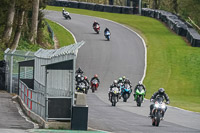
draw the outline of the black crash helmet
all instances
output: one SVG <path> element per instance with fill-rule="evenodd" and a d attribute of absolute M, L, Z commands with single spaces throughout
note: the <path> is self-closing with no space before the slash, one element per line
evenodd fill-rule
<path fill-rule="evenodd" d="M 160 95 L 164 94 L 165 91 L 164 88 L 159 88 L 158 92 Z"/>

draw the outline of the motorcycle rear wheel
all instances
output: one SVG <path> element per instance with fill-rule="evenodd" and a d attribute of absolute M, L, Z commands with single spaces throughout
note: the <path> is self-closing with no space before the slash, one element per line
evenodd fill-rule
<path fill-rule="evenodd" d="M 92 93 L 96 92 L 95 91 L 94 85 L 92 88 Z"/>

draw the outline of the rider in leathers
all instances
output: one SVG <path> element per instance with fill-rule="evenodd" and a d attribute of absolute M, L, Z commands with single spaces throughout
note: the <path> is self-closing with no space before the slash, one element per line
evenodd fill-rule
<path fill-rule="evenodd" d="M 81 79 L 79 78 L 83 77 L 83 73 L 85 73 L 80 69 L 82 68 L 78 68 L 76 71 L 76 74 L 75 79 L 78 85 Z"/>
<path fill-rule="evenodd" d="M 99 23 L 95 20 L 93 24 L 93 29 L 94 27 L 95 26 L 98 24 L 99 26 Z"/>
<path fill-rule="evenodd" d="M 100 84 L 100 81 L 97 74 L 95 74 L 93 78 L 92 78 L 90 82 L 91 84 L 93 80 L 95 79 L 99 82 L 97 83 Z"/>
<path fill-rule="evenodd" d="M 135 86 L 134 90 L 134 94 L 133 94 L 135 98 L 135 96 L 137 88 L 142 87 L 144 89 L 145 93 L 144 97 L 146 94 L 146 88 L 142 83 L 142 81 L 138 81 L 140 82 Z M 134 98 L 134 100 L 135 100 L 135 99 Z"/>
<path fill-rule="evenodd" d="M 159 90 L 153 94 L 150 100 L 152 103 L 156 98 L 161 97 L 163 98 L 163 102 L 165 98 L 166 101 L 166 104 L 169 104 L 169 98 L 167 94 L 165 92 L 164 88 L 159 88 Z M 154 105 L 154 103 L 150 105 L 150 112 L 149 116 L 152 117 L 152 112 Z M 165 111 L 165 113 L 167 109 L 166 107 Z M 164 113 L 163 116 L 164 118 Z"/>
<path fill-rule="evenodd" d="M 76 90 L 77 90 L 80 83 L 84 83 L 86 88 L 85 89 L 87 89 L 87 83 L 84 78 L 83 76 L 81 77 L 79 82 L 77 82 L 76 86 Z M 85 91 L 86 91 L 87 90 L 85 90 Z"/>
<path fill-rule="evenodd" d="M 87 90 L 89 90 L 90 84 L 88 79 L 86 75 L 84 78 L 84 80 L 87 84 Z"/>
<path fill-rule="evenodd" d="M 117 80 L 115 80 L 113 81 L 113 84 L 111 84 L 109 89 L 108 96 L 109 97 L 109 100 L 111 99 L 111 91 L 112 91 L 112 88 L 117 87 L 119 89 L 119 92 L 120 92 L 120 89 L 117 82 Z M 120 94 L 120 93 L 119 93 Z"/>

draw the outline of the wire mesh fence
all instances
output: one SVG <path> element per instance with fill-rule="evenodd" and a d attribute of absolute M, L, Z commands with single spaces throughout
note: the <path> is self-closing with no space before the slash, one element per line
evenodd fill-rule
<path fill-rule="evenodd" d="M 19 67 L 18 62 L 33 59 L 34 57 L 34 52 L 27 51 L 15 50 L 13 51 L 8 48 L 4 53 L 4 59 L 6 62 L 6 72 L 5 87 L 8 92 L 13 93 L 17 93 L 18 81 L 18 75 Z M 33 77 L 32 73 L 33 69 L 29 68 L 25 68 L 21 70 L 21 75 L 28 78 L 28 77 L 31 78 Z"/>

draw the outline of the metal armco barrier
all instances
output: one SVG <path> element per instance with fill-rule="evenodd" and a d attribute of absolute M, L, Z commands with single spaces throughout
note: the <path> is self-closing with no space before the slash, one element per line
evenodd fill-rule
<path fill-rule="evenodd" d="M 76 8 L 91 10 L 98 11 L 108 12 L 115 13 L 133 14 L 138 14 L 139 10 L 138 8 L 139 0 L 132 5 L 136 7 L 119 6 L 113 5 L 107 5 L 91 3 L 84 2 L 70 1 L 59 0 L 55 0 L 53 1 L 48 2 L 48 5 L 57 6 L 67 7 Z"/>
<path fill-rule="evenodd" d="M 158 19 L 163 22 L 171 29 L 177 34 L 182 36 L 186 37 L 188 41 L 191 45 L 191 46 L 196 47 L 200 47 L 200 36 L 198 32 L 193 29 L 191 25 L 187 23 L 178 16 L 169 12 L 161 10 L 156 10 L 147 8 L 143 8 L 142 11 L 142 15 L 145 16 L 154 18 Z"/>

